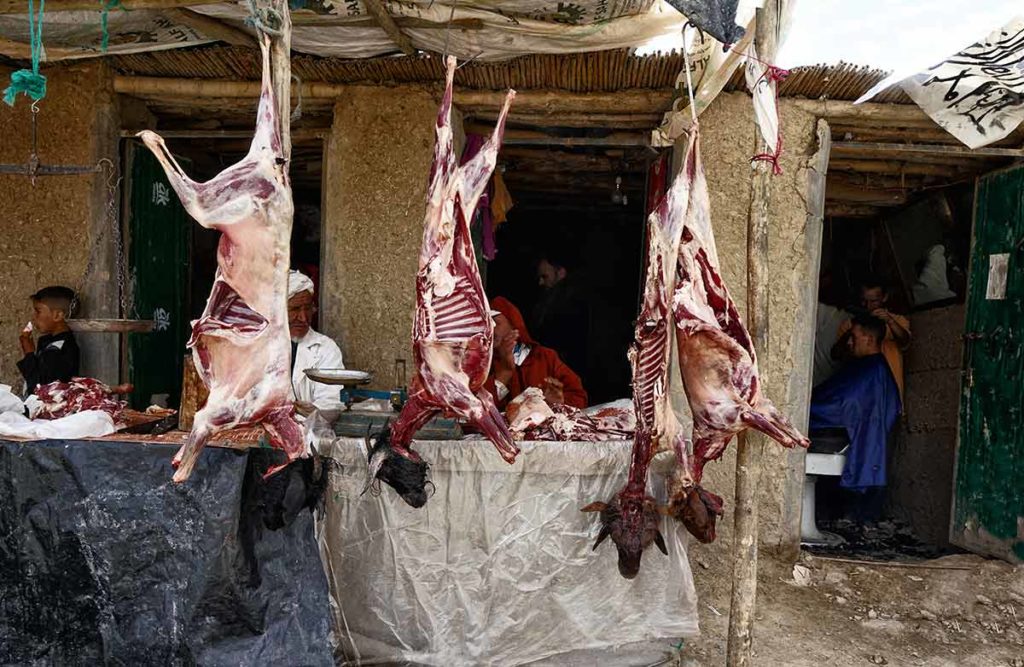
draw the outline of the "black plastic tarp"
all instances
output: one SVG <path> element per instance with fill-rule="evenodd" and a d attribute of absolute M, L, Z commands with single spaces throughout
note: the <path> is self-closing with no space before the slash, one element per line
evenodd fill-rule
<path fill-rule="evenodd" d="M 266 451 L 239 452 L 208 447 L 189 481 L 178 486 L 171 481 L 174 447 L 103 441 L 51 441 L 24 443 L 0 441 L 0 664 L 246 665 L 250 664 L 331 665 L 328 591 L 315 540 L 311 510 L 280 512 L 280 497 L 306 484 L 298 479 L 304 466 L 293 465 L 264 485 L 259 474 L 272 456 Z"/>
<path fill-rule="evenodd" d="M 734 44 L 745 35 L 745 29 L 737 25 L 735 21 L 738 7 L 738 0 L 667 0 L 668 3 L 684 15 L 692 23 L 698 28 L 709 34 L 723 44 L 730 45 Z"/>

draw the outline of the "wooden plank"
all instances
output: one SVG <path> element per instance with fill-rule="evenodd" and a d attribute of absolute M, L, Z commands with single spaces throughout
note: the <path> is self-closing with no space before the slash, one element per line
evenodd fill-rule
<path fill-rule="evenodd" d="M 224 42 L 236 46 L 251 47 L 255 48 L 257 44 L 254 36 L 243 30 L 211 17 L 184 8 L 170 8 L 161 12 L 168 18 L 174 21 L 185 25 L 194 29 L 206 37 Z"/>
<path fill-rule="evenodd" d="M 152 332 L 156 324 L 151 320 L 105 319 L 70 319 L 66 321 L 72 331 L 84 333 L 145 333 Z"/>
<path fill-rule="evenodd" d="M 838 150 L 844 151 L 892 154 L 907 154 L 953 156 L 968 158 L 1008 157 L 1013 158 L 1024 158 L 1024 149 L 1014 148 L 984 148 L 972 149 L 964 146 L 948 145 L 912 144 L 861 142 L 847 142 L 835 142 L 834 147 Z"/>
<path fill-rule="evenodd" d="M 863 218 L 876 217 L 880 216 L 883 210 L 882 208 L 865 204 L 851 204 L 843 202 L 828 201 L 825 206 L 825 217 L 831 217 L 854 218 Z"/>
<path fill-rule="evenodd" d="M 400 29 L 396 24 L 393 18 L 389 13 L 381 0 L 363 0 L 363 3 L 367 10 L 385 32 L 388 36 L 405 55 L 410 56 L 415 54 L 416 50 L 413 46 L 411 41 Z"/>
<path fill-rule="evenodd" d="M 733 586 L 731 596 L 726 661 L 727 667 L 744 667 L 753 663 L 753 631 L 756 603 L 758 559 L 758 510 L 757 495 L 765 436 L 749 430 L 740 434 L 737 445 L 733 556 Z M 753 178 L 747 228 L 747 323 L 754 349 L 761 362 L 761 369 L 768 369 L 769 311 L 769 218 L 771 199 L 772 167 L 767 161 L 756 161 L 753 166 Z M 774 62 L 780 35 L 780 17 L 785 15 L 785 0 L 776 0 L 757 10 L 754 41 L 759 57 L 769 63 Z M 771 149 L 755 122 L 756 135 L 755 154 Z"/>

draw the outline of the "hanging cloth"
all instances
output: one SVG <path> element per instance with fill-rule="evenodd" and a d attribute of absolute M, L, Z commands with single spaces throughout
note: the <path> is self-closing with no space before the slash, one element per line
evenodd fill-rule
<path fill-rule="evenodd" d="M 493 174 L 491 204 L 491 212 L 493 220 L 493 225 L 495 229 L 507 220 L 507 215 L 514 205 L 514 201 L 508 189 L 503 177 L 501 170 L 497 169 Z"/>
<path fill-rule="evenodd" d="M 497 251 L 494 234 L 494 226 L 491 211 L 491 198 L 490 193 L 491 187 L 488 187 L 480 198 L 471 223 L 480 225 L 482 236 L 482 253 L 484 258 L 489 261 L 494 259 Z M 466 138 L 466 145 L 459 165 L 464 164 L 473 158 L 486 142 L 487 137 L 475 134 L 468 134 Z"/>

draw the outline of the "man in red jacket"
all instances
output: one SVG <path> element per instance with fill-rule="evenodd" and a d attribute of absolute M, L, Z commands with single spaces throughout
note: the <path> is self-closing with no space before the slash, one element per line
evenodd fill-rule
<path fill-rule="evenodd" d="M 491 371 L 485 386 L 493 395 L 500 410 L 504 408 L 508 402 L 530 387 L 542 388 L 546 402 L 552 405 L 563 404 L 578 408 L 586 408 L 588 400 L 587 394 L 578 375 L 564 363 L 553 349 L 542 346 L 531 338 L 520 312 L 513 304 L 503 297 L 497 297 L 490 302 L 495 312 L 494 349 Z"/>

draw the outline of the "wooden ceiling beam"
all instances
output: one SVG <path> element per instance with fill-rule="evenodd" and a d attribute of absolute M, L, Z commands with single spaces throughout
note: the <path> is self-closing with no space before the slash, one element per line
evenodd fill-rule
<path fill-rule="evenodd" d="M 555 114 L 538 114 L 516 113 L 514 107 L 508 118 L 508 124 L 529 125 L 539 127 L 605 128 L 610 129 L 653 129 L 661 118 L 660 114 L 591 114 L 577 113 Z M 496 121 L 498 113 L 480 112 L 470 112 L 465 119 L 492 123 Z"/>
<path fill-rule="evenodd" d="M 957 177 L 971 171 L 958 165 L 941 165 L 922 163 L 907 162 L 895 160 L 834 158 L 829 161 L 829 174 L 845 171 L 866 174 L 886 174 L 890 175 L 903 173 L 907 174 Z"/>
<path fill-rule="evenodd" d="M 980 158 L 1001 157 L 1024 158 L 1024 149 L 1014 148 L 996 148 L 986 147 L 974 149 L 958 145 L 901 144 L 896 143 L 852 142 L 833 142 L 833 151 L 844 151 L 878 153 L 895 155 L 904 154 L 951 156 L 967 158 Z"/>
<path fill-rule="evenodd" d="M 367 10 L 389 37 L 396 45 L 401 52 L 408 56 L 414 55 L 416 51 L 410 39 L 403 33 L 387 10 L 382 0 L 362 0 Z"/>
<path fill-rule="evenodd" d="M 826 184 L 826 201 L 830 200 L 850 203 L 892 207 L 905 205 L 907 201 L 907 192 L 898 190 L 881 190 L 869 189 L 863 186 L 840 182 L 835 182 L 833 178 L 828 178 Z"/>
<path fill-rule="evenodd" d="M 863 218 L 876 217 L 881 215 L 884 209 L 870 205 L 858 204 L 852 204 L 826 200 L 825 207 L 825 217 Z"/>
<path fill-rule="evenodd" d="M 192 28 L 208 38 L 218 40 L 235 46 L 256 47 L 257 43 L 255 38 L 252 34 L 214 18 L 183 8 L 169 8 L 160 12 L 170 19 Z"/>
<path fill-rule="evenodd" d="M 560 137 L 536 131 L 511 128 L 504 131 L 503 146 L 542 146 L 565 147 L 604 146 L 649 146 L 649 139 L 645 133 L 637 132 L 611 132 L 601 137 Z M 493 130 L 493 126 L 467 124 L 464 128 L 465 132 L 489 135 Z"/>
<path fill-rule="evenodd" d="M 866 120 L 884 122 L 898 122 L 926 127 L 939 127 L 917 105 L 870 103 L 856 104 L 849 102 L 826 100 L 793 99 L 786 99 L 786 104 L 796 107 L 832 122 L 847 119 L 858 122 Z"/>

